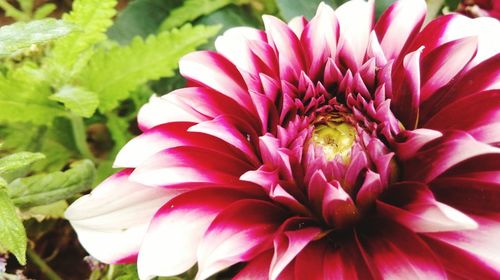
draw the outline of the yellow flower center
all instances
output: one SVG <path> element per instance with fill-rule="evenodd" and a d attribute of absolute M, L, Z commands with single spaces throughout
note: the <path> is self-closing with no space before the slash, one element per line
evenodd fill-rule
<path fill-rule="evenodd" d="M 340 156 L 344 163 L 348 163 L 350 159 L 350 152 L 356 138 L 356 131 L 353 126 L 343 121 L 342 118 L 337 118 L 328 120 L 316 125 L 314 131 L 312 138 L 313 142 L 318 146 L 322 148 L 324 154 L 327 160 L 333 160 L 338 156 Z"/>

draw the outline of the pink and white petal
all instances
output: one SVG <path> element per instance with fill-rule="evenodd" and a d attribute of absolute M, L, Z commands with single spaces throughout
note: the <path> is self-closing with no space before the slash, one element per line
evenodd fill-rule
<path fill-rule="evenodd" d="M 477 47 L 477 37 L 467 37 L 448 42 L 431 51 L 421 62 L 421 102 L 423 102 L 433 95 L 439 89 L 446 85 L 456 77 L 459 72 L 461 72 L 465 65 L 473 58 L 476 53 Z"/>
<path fill-rule="evenodd" d="M 496 268 L 486 263 L 469 252 L 465 250 L 435 239 L 427 237 L 426 235 L 422 235 L 422 237 L 433 250 L 436 255 L 440 260 L 449 275 L 449 279 L 500 279 L 500 271 Z"/>
<path fill-rule="evenodd" d="M 305 247 L 321 233 L 321 229 L 317 227 L 307 227 L 299 228 L 299 225 L 307 223 L 308 219 L 296 218 L 292 218 L 283 224 L 283 225 L 280 233 L 276 235 L 273 242 L 274 246 L 274 253 L 269 272 L 269 279 L 276 280 L 285 269 Z M 295 229 L 286 229 L 292 227 Z"/>
<path fill-rule="evenodd" d="M 441 264 L 432 251 L 421 238 L 408 229 L 397 224 L 386 221 L 372 221 L 372 223 L 368 224 L 361 230 L 357 231 L 357 239 L 366 261 L 371 269 L 375 279 L 399 279 L 403 278 L 408 279 L 447 279 L 446 273 Z"/>
<path fill-rule="evenodd" d="M 254 258 L 246 264 L 243 268 L 232 280 L 246 280 L 250 279 L 259 280 L 264 280 L 268 279 L 269 275 L 269 268 L 271 261 L 273 257 L 273 251 L 272 249 L 262 253 Z"/>
<path fill-rule="evenodd" d="M 396 68 L 393 73 L 393 97 L 391 105 L 391 108 L 396 116 L 402 123 L 406 129 L 415 129 L 418 123 L 418 119 L 421 94 L 420 59 L 423 48 L 421 48 L 405 56 L 401 68 Z"/>
<path fill-rule="evenodd" d="M 164 96 L 164 98 L 174 97 L 178 102 L 182 102 L 187 108 L 200 114 L 205 117 L 204 120 L 211 119 L 223 114 L 238 117 L 250 124 L 258 131 L 260 127 L 260 121 L 257 115 L 249 111 L 241 104 L 240 104 L 233 99 L 221 93 L 206 87 L 188 87 L 184 88 L 178 89 Z"/>
<path fill-rule="evenodd" d="M 469 133 L 479 141 L 487 143 L 495 143 L 500 142 L 500 110 L 498 104 L 500 104 L 500 90 L 490 90 L 461 98 L 445 107 L 438 112 L 423 125 L 424 127 L 438 130 L 455 129 L 463 130 Z"/>
<path fill-rule="evenodd" d="M 131 173 L 131 180 L 150 186 L 167 187 L 173 187 L 177 186 L 182 187 L 183 184 L 198 183 L 212 183 L 225 185 L 238 185 L 240 176 L 246 171 L 254 169 L 251 165 L 244 161 L 235 157 L 216 151 L 195 147 L 182 146 L 167 149 L 157 153 L 144 162 Z"/>
<path fill-rule="evenodd" d="M 138 113 L 137 119 L 139 128 L 144 131 L 161 124 L 172 122 L 191 122 L 195 123 L 206 120 L 208 118 L 184 106 L 179 106 L 179 104 L 174 103 L 170 100 L 152 95 L 148 103 L 147 103 L 142 106 Z"/>
<path fill-rule="evenodd" d="M 116 158 L 113 167 L 137 167 L 150 157 L 162 150 L 175 147 L 184 146 L 197 147 L 220 152 L 229 155 L 235 155 L 239 158 L 245 158 L 245 154 L 240 150 L 224 141 L 207 134 L 186 131 L 196 123 L 182 122 L 173 122 L 156 126 L 146 131 L 142 134 L 132 139 L 121 149 Z"/>
<path fill-rule="evenodd" d="M 229 97 L 241 105 L 250 112 L 255 112 L 255 109 L 248 94 L 246 84 L 243 78 L 234 64 L 220 54 L 212 51 L 199 51 L 188 54 L 179 60 L 179 67 L 181 75 L 193 82 L 213 89 Z"/>
<path fill-rule="evenodd" d="M 394 143 L 393 148 L 396 153 L 398 158 L 402 160 L 406 160 L 410 159 L 425 145 L 436 139 L 441 137 L 443 134 L 439 131 L 428 129 L 417 129 L 410 131 L 403 131 L 401 135 L 405 138 L 402 142 Z"/>
<path fill-rule="evenodd" d="M 499 64 L 500 66 L 500 53 L 470 69 L 455 82 L 450 89 L 444 89 L 444 92 L 435 95 L 426 102 L 422 104 L 422 114 L 421 118 L 424 122 L 449 104 L 467 96 L 491 89 L 500 89 L 500 72 L 496 70 Z"/>
<path fill-rule="evenodd" d="M 113 263 L 134 262 L 150 221 L 157 210 L 168 201 L 182 192 L 175 190 L 169 190 L 152 188 L 132 182 L 128 178 L 132 170 L 126 169 L 111 176 L 103 182 L 89 194 L 78 199 L 66 210 L 65 215 L 75 230 L 82 245 L 90 254 L 100 261 L 107 263 Z"/>
<path fill-rule="evenodd" d="M 339 34 L 339 25 L 333 9 L 322 2 L 318 7 L 315 17 L 307 25 L 302 33 L 300 38 L 310 65 L 308 73 L 311 78 L 323 72 L 323 68 L 328 57 L 335 58 L 337 50 L 337 46 Z"/>
<path fill-rule="evenodd" d="M 297 16 L 293 18 L 288 22 L 288 24 L 289 28 L 295 33 L 298 38 L 300 38 L 302 33 L 304 29 L 308 23 L 308 20 L 303 16 Z"/>
<path fill-rule="evenodd" d="M 479 228 L 476 230 L 461 231 L 425 234 L 426 237 L 438 241 L 435 243 L 443 243 L 449 246 L 465 251 L 465 254 L 471 255 L 475 257 L 477 262 L 482 262 L 485 270 L 494 270 L 498 276 L 500 273 L 500 260 L 498 256 L 500 253 L 500 244 L 498 241 L 498 237 L 500 233 L 500 215 L 496 213 L 494 214 L 476 216 L 472 216 L 479 224 Z"/>
<path fill-rule="evenodd" d="M 419 32 L 425 18 L 427 10 L 425 0 L 400 0 L 391 5 L 381 16 L 374 28 L 386 58 L 389 60 L 398 57 L 406 44 L 410 43 L 418 32 Z"/>
<path fill-rule="evenodd" d="M 339 22 L 340 28 L 340 33 L 339 52 L 340 58 L 352 71 L 356 71 L 363 63 L 369 40 L 370 33 L 372 29 L 374 17 L 374 1 L 372 0 L 366 2 L 362 0 L 352 0 L 354 1 L 349 1 L 340 6 L 335 12 Z"/>
<path fill-rule="evenodd" d="M 249 195 L 235 190 L 220 188 L 209 188 L 190 191 L 180 195 L 171 200 L 158 210 L 152 220 L 141 246 L 138 258 L 138 271 L 141 279 L 150 279 L 155 276 L 171 276 L 179 274 L 194 266 L 197 260 L 197 249 L 204 233 L 214 219 L 221 211 L 234 202 L 249 197 Z"/>
<path fill-rule="evenodd" d="M 482 179 L 481 177 L 484 177 L 484 173 L 479 173 L 479 178 L 472 178 L 464 176 L 440 177 L 433 181 L 430 185 L 436 197 L 440 200 L 456 208 L 469 212 L 474 212 L 478 213 L 485 212 L 500 212 L 500 206 L 498 202 L 500 198 L 500 172 L 496 171 L 490 180 L 487 178 Z M 482 164 L 479 159 L 476 164 Z M 497 156 L 497 165 L 499 160 Z"/>
<path fill-rule="evenodd" d="M 205 233 L 198 249 L 198 273 L 195 279 L 206 279 L 213 274 L 239 262 L 249 261 L 270 248 L 272 245 L 271 239 L 275 232 L 286 217 L 286 213 L 280 208 L 267 201 L 249 199 L 236 202 L 231 205 L 219 214 L 211 224 Z"/>
<path fill-rule="evenodd" d="M 238 119 L 231 116 L 221 115 L 212 120 L 199 123 L 189 128 L 189 131 L 202 133 L 213 136 L 233 146 L 244 154 L 248 159 L 248 161 L 257 166 L 259 160 L 256 155 L 256 152 L 250 141 L 252 136 L 257 140 L 257 135 L 253 129 L 247 125 L 247 126 L 241 124 Z"/>
<path fill-rule="evenodd" d="M 401 224 L 415 232 L 436 232 L 460 230 L 469 230 L 478 228 L 477 223 L 467 215 L 454 208 L 435 200 L 434 196 L 425 184 L 414 182 L 394 184 L 377 203 L 377 212 L 386 217 Z"/>
<path fill-rule="evenodd" d="M 338 228 L 342 228 L 349 225 L 358 218 L 359 213 L 355 203 L 342 187 L 338 181 L 333 181 L 325 186 L 322 203 L 322 216 L 327 223 Z"/>
<path fill-rule="evenodd" d="M 500 154 L 500 149 L 478 141 L 468 134 L 461 131 L 447 131 L 443 136 L 430 142 L 421 148 L 412 158 L 402 161 L 402 168 L 403 172 L 402 177 L 405 180 L 413 180 L 427 183 L 431 181 L 448 170 L 456 165 L 469 159 L 478 156 L 490 154 Z"/>
<path fill-rule="evenodd" d="M 305 60 L 303 51 L 299 40 L 295 33 L 283 22 L 277 18 L 272 16 L 264 15 L 263 18 L 269 44 L 273 46 L 279 58 L 280 68 L 289 66 L 296 72 L 297 78 L 301 70 L 305 71 Z"/>
<path fill-rule="evenodd" d="M 252 62 L 252 53 L 248 41 L 252 40 L 265 41 L 265 33 L 257 29 L 246 27 L 235 27 L 227 30 L 215 40 L 215 47 L 218 52 L 223 55 L 233 63 L 241 70 L 251 73 L 256 73 L 255 63 Z"/>

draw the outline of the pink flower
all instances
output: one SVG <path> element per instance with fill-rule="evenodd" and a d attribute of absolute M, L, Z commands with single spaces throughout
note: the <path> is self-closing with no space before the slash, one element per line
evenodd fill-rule
<path fill-rule="evenodd" d="M 424 279 L 498 279 L 500 275 L 500 127 L 500 23 L 492 18 L 471 19 L 457 14 L 443 16 L 422 27 L 426 12 L 425 0 L 397 1 L 373 24 L 373 2 L 353 0 L 334 10 L 321 3 L 314 19 L 296 18 L 287 24 L 271 16 L 264 16 L 265 31 L 242 27 L 229 30 L 216 40 L 217 52 L 206 51 L 191 53 L 180 61 L 180 71 L 190 86 L 150 100 L 139 113 L 138 121 L 143 133 L 128 143 L 117 156 L 115 166 L 125 169 L 106 180 L 90 194 L 77 200 L 66 213 L 85 248 L 96 258 L 107 263 L 137 262 L 141 279 L 179 274 L 197 264 L 197 279 L 203 279 L 241 262 L 236 279 L 365 279 L 375 278 Z"/>
<path fill-rule="evenodd" d="M 500 20 L 500 0 L 461 0 L 457 8 L 457 12 L 459 12 L 468 16 L 473 17 L 487 16 L 494 17 Z"/>

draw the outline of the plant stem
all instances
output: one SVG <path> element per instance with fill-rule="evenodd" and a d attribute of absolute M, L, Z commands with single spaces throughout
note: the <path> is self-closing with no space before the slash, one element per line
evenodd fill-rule
<path fill-rule="evenodd" d="M 71 123 L 72 127 L 73 136 L 75 141 L 75 144 L 78 150 L 81 154 L 83 156 L 94 161 L 96 160 L 95 158 L 89 149 L 87 144 L 85 126 L 82 118 L 78 116 L 71 113 L 70 112 L 67 116 Z"/>
<path fill-rule="evenodd" d="M 28 20 L 28 19 L 25 14 L 18 10 L 13 6 L 5 0 L 0 0 L 0 8 L 1 8 L 5 11 L 7 15 L 12 17 L 18 21 L 21 21 Z"/>
<path fill-rule="evenodd" d="M 45 275 L 48 280 L 62 280 L 62 278 L 44 261 L 33 249 L 29 248 L 27 250 L 28 261 L 29 260 L 40 269 L 41 272 Z"/>

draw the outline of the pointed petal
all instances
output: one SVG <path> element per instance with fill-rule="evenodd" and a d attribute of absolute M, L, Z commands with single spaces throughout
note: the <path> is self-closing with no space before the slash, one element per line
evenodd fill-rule
<path fill-rule="evenodd" d="M 155 276 L 173 276 L 183 272 L 195 265 L 197 248 L 206 230 L 217 215 L 230 204 L 249 196 L 244 193 L 229 189 L 217 188 L 210 188 L 191 191 L 178 196 L 171 200 L 157 211 L 143 240 L 138 259 L 138 270 L 141 279 L 149 279 Z"/>
<path fill-rule="evenodd" d="M 398 279 L 402 278 L 411 279 L 447 279 L 446 274 L 438 259 L 434 255 L 429 247 L 413 232 L 403 227 L 393 223 L 375 222 L 368 225 L 357 233 L 358 241 L 364 252 L 365 260 L 368 262 L 372 272 L 382 279 Z"/>
<path fill-rule="evenodd" d="M 113 175 L 104 181 L 89 194 L 77 199 L 66 211 L 65 216 L 74 228 L 83 247 L 95 258 L 106 263 L 113 263 L 134 262 L 138 252 L 143 237 L 150 221 L 154 214 L 161 206 L 172 198 L 181 193 L 180 191 L 151 188 L 129 181 L 128 177 L 131 172 L 129 168 Z"/>
<path fill-rule="evenodd" d="M 382 15 L 378 21 L 374 29 L 375 29 L 386 58 L 390 60 L 396 58 L 406 44 L 411 42 L 414 37 L 419 31 L 425 18 L 427 10 L 425 0 L 400 0 L 391 5 Z"/>
<path fill-rule="evenodd" d="M 171 187 L 188 183 L 216 183 L 224 185 L 236 185 L 239 181 L 238 177 L 248 170 L 255 169 L 251 165 L 239 159 L 220 152 L 196 147 L 188 147 L 187 146 L 170 148 L 162 151 L 149 158 L 145 162 L 135 169 L 131 175 L 131 180 L 151 186 L 169 186 Z"/>
<path fill-rule="evenodd" d="M 363 60 L 365 55 L 374 18 L 374 2 L 372 1 L 366 2 L 362 0 L 355 0 L 346 2 L 335 11 L 340 25 L 340 44 L 341 48 L 339 53 L 341 61 L 342 59 L 352 71 L 356 71 L 363 64 Z"/>
<path fill-rule="evenodd" d="M 495 143 L 500 142 L 500 111 L 499 107 L 500 101 L 500 89 L 482 92 L 459 99 L 445 107 L 436 114 L 428 121 L 424 125 L 424 127 L 438 130 L 455 129 L 466 131 L 479 141 L 487 143 Z"/>
<path fill-rule="evenodd" d="M 382 199 L 377 201 L 377 212 L 395 221 L 416 232 L 435 232 L 461 230 L 468 230 L 477 228 L 477 223 L 465 214 L 456 209 L 435 200 L 434 196 L 425 184 L 416 183 L 400 183 L 392 186 L 385 194 Z"/>
<path fill-rule="evenodd" d="M 412 180 L 421 181 L 426 183 L 431 181 L 454 166 L 466 160 L 477 156 L 489 154 L 500 154 L 500 149 L 494 147 L 477 141 L 467 133 L 459 131 L 448 131 L 443 136 L 432 141 L 423 147 L 412 157 L 402 162 L 402 168 L 403 172 L 402 177 L 406 180 Z"/>
<path fill-rule="evenodd" d="M 248 261 L 270 248 L 271 245 L 270 240 L 277 229 L 285 217 L 285 212 L 280 208 L 268 202 L 257 200 L 242 200 L 233 204 L 220 213 L 211 224 L 204 236 L 198 249 L 198 274 L 196 279 L 205 279 L 217 272 L 239 262 Z"/>

